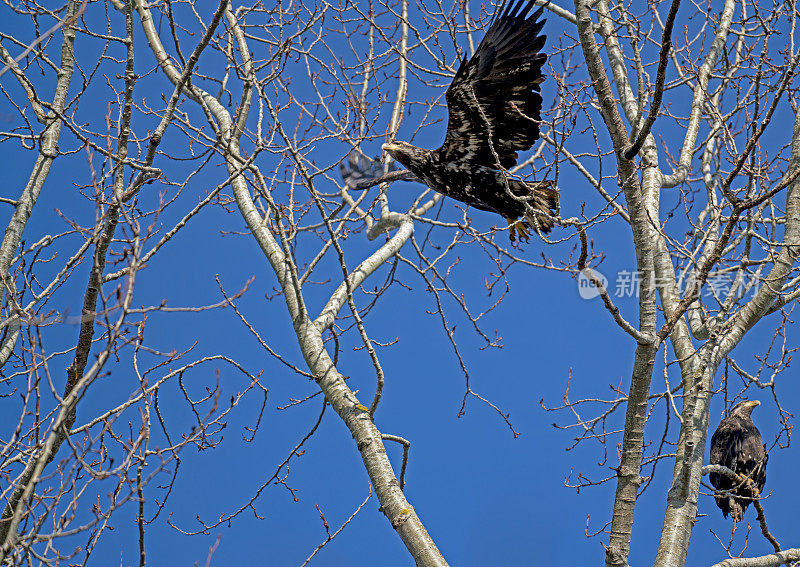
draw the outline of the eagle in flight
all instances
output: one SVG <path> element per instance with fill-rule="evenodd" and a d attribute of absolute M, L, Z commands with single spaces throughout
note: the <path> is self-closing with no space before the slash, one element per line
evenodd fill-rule
<path fill-rule="evenodd" d="M 750 483 L 743 483 L 720 473 L 710 473 L 710 481 L 717 491 L 725 491 L 715 495 L 716 503 L 726 518 L 730 514 L 735 522 L 739 522 L 751 501 L 757 497 L 763 489 L 766 481 L 766 468 L 768 456 L 759 431 L 751 419 L 751 411 L 760 404 L 758 400 L 740 402 L 734 406 L 727 417 L 723 419 L 711 439 L 710 456 L 710 464 L 720 464 L 749 479 Z"/>
<path fill-rule="evenodd" d="M 512 243 L 517 235 L 527 241 L 530 230 L 551 231 L 558 205 L 557 192 L 551 180 L 531 184 L 511 177 L 506 170 L 516 164 L 519 152 L 529 150 L 540 136 L 542 98 L 539 87 L 544 78 L 541 70 L 547 57 L 541 52 L 547 36 L 539 35 L 546 20 L 540 19 L 543 7 L 530 14 L 535 0 L 509 0 L 499 7 L 488 30 L 475 53 L 469 60 L 465 57 L 446 93 L 449 118 L 445 139 L 440 149 L 428 150 L 398 141 L 384 144 L 382 148 L 430 188 L 475 208 L 500 214 L 508 221 Z"/>

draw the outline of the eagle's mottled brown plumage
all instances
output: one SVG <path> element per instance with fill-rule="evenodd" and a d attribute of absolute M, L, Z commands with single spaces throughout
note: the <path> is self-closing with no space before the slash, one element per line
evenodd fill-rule
<path fill-rule="evenodd" d="M 512 240 L 516 231 L 525 236 L 525 226 L 537 225 L 545 233 L 553 227 L 553 221 L 547 216 L 556 213 L 557 194 L 550 181 L 531 184 L 512 178 L 499 168 L 508 168 L 517 163 L 518 152 L 530 149 L 539 137 L 541 103 L 540 84 L 544 79 L 541 70 L 547 56 L 541 52 L 547 36 L 539 35 L 545 20 L 541 19 L 542 7 L 530 15 L 534 0 L 509 0 L 498 12 L 475 53 L 470 59 L 464 58 L 446 94 L 449 116 L 448 128 L 443 145 L 435 150 L 422 149 L 403 142 L 385 144 L 384 149 L 434 190 L 479 209 L 502 214 L 512 225 Z M 522 223 L 512 223 L 522 217 Z M 526 209 L 525 201 L 532 209 Z"/>
<path fill-rule="evenodd" d="M 743 401 L 734 406 L 727 417 L 723 419 L 711 439 L 710 463 L 722 465 L 750 479 L 760 494 L 766 480 L 766 468 L 768 456 L 759 431 L 750 417 L 751 412 L 761 402 L 755 401 Z M 730 491 L 715 495 L 716 503 L 726 518 L 730 514 L 735 523 L 740 521 L 747 507 L 756 495 L 750 487 L 723 474 L 713 472 L 709 475 L 711 484 L 719 491 Z"/>

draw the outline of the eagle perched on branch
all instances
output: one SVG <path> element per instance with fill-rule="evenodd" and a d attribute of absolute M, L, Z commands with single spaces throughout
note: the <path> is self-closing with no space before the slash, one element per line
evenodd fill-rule
<path fill-rule="evenodd" d="M 752 483 L 742 482 L 720 473 L 709 473 L 710 481 L 717 490 L 729 492 L 715 495 L 715 502 L 727 519 L 729 513 L 735 522 L 739 522 L 751 501 L 763 490 L 766 479 L 766 468 L 768 456 L 759 431 L 751 419 L 751 412 L 761 402 L 755 400 L 740 402 L 733 407 L 728 416 L 723 419 L 711 439 L 710 463 L 722 465 L 749 479 Z M 759 492 L 754 492 L 753 487 Z"/>
<path fill-rule="evenodd" d="M 500 214 L 508 221 L 512 242 L 517 235 L 526 241 L 531 228 L 547 233 L 553 226 L 558 202 L 554 182 L 548 181 L 531 184 L 510 177 L 504 169 L 516 165 L 518 152 L 530 149 L 539 137 L 541 102 L 540 85 L 544 78 L 541 70 L 547 56 L 541 52 L 547 36 L 539 34 L 545 22 L 541 18 L 543 6 L 530 15 L 535 0 L 509 0 L 499 7 L 487 32 L 475 53 L 469 60 L 465 57 L 446 93 L 449 121 L 443 146 L 435 150 L 427 150 L 399 141 L 384 144 L 382 148 L 432 189 L 476 208 Z"/>

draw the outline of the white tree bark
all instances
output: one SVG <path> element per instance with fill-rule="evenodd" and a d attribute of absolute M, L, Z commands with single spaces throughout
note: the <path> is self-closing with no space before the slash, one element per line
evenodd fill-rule
<path fill-rule="evenodd" d="M 349 282 L 341 284 L 316 321 L 312 321 L 307 311 L 291 247 L 285 240 L 279 217 L 273 217 L 280 237 L 280 242 L 267 227 L 268 219 L 260 216 L 241 172 L 245 166 L 261 183 L 261 194 L 268 197 L 269 189 L 255 164 L 247 162 L 239 153 L 239 143 L 247 117 L 254 80 L 247 42 L 239 27 L 238 18 L 226 7 L 226 18 L 233 31 L 243 63 L 244 77 L 243 98 L 235 121 L 216 99 L 196 86 L 184 90 L 191 99 L 207 108 L 215 120 L 219 133 L 219 150 L 225 156 L 232 187 L 240 213 L 271 267 L 282 290 L 297 339 L 307 365 L 328 401 L 351 432 L 384 513 L 419 567 L 441 567 L 447 564 L 413 508 L 404 495 L 387 455 L 383 440 L 370 415 L 368 408 L 359 401 L 336 369 L 323 344 L 322 332 L 328 328 L 347 299 L 348 291 L 356 288 L 401 248 L 411 235 L 413 226 L 409 220 L 402 223 L 396 233 L 348 276 Z M 177 88 L 183 88 L 181 76 L 162 45 L 149 10 L 141 1 L 137 0 L 137 7 L 145 34 L 162 70 Z"/>

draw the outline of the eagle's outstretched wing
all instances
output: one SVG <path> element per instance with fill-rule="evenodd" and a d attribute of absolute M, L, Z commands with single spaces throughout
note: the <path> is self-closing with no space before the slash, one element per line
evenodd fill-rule
<path fill-rule="evenodd" d="M 498 13 L 474 55 L 468 60 L 464 58 L 446 94 L 449 116 L 446 138 L 439 152 L 446 161 L 465 162 L 493 167 L 498 163 L 507 168 L 515 165 L 519 152 L 530 149 L 539 136 L 540 113 L 542 104 L 539 84 L 544 80 L 541 70 L 547 56 L 540 52 L 546 40 L 546 35 L 538 35 L 545 21 L 541 18 L 542 6 L 527 18 L 534 5 L 534 0 L 508 0 L 504 8 L 498 8 Z"/>

